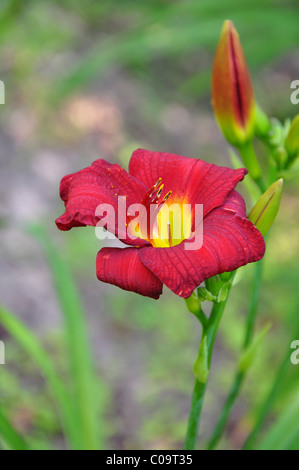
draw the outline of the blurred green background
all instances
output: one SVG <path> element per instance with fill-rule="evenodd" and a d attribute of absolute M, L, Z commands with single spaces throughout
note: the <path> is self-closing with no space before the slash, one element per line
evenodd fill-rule
<path fill-rule="evenodd" d="M 62 427 L 53 380 L 75 393 L 67 397 L 80 411 L 78 418 L 98 428 L 98 446 L 107 449 L 176 449 L 182 447 L 189 410 L 193 379 L 192 368 L 200 338 L 200 329 L 195 319 L 186 310 L 184 302 L 166 289 L 158 303 L 98 282 L 95 275 L 95 257 L 101 245 L 92 228 L 76 229 L 66 233 L 59 233 L 53 221 L 64 211 L 58 193 L 60 179 L 100 158 L 127 166 L 132 151 L 139 147 L 197 157 L 220 164 L 230 165 L 228 148 L 214 120 L 210 102 L 210 81 L 212 61 L 223 21 L 228 17 L 233 20 L 239 32 L 252 75 L 257 99 L 267 113 L 282 120 L 297 114 L 299 108 L 290 103 L 290 82 L 299 78 L 298 0 L 272 0 L 200 0 L 144 0 L 139 2 L 126 0 L 76 1 L 0 0 L 0 78 L 6 85 L 6 104 L 0 109 L 0 304 L 11 311 L 41 343 L 54 365 L 55 373 L 49 383 L 44 379 L 27 333 L 10 334 L 0 324 L 0 338 L 6 344 L 6 366 L 0 366 L 0 408 L 13 426 L 33 448 L 64 448 L 68 447 Z M 257 360 L 250 373 L 221 443 L 224 449 L 239 449 L 255 422 L 259 410 L 281 363 L 290 351 L 290 342 L 298 339 L 299 223 L 298 177 L 287 182 L 280 212 L 269 238 L 259 314 L 258 330 L 270 321 L 272 327 L 263 343 Z M 202 448 L 213 429 L 237 366 L 252 276 L 252 266 L 246 268 L 242 282 L 233 290 L 218 336 L 200 432 Z M 287 361 L 274 403 L 254 446 L 299 448 L 298 367 Z M 89 346 L 92 352 L 95 374 L 87 366 Z M 92 390 L 81 388 L 84 377 Z M 293 437 L 286 443 L 286 434 L 291 428 Z M 85 325 L 88 331 L 88 343 L 84 343 Z M 81 439 L 89 439 L 82 426 Z M 0 438 L 0 449 L 8 445 Z M 94 405 L 86 406 L 88 396 Z M 73 442 L 80 441 L 80 436 L 74 435 Z"/>

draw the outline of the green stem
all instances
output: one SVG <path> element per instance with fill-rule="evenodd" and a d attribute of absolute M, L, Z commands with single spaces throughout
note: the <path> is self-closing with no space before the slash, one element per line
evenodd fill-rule
<path fill-rule="evenodd" d="M 244 372 L 239 371 L 236 375 L 232 386 L 222 412 L 207 447 L 208 450 L 213 450 L 217 445 L 220 439 L 228 421 L 229 416 L 240 393 L 241 388 L 244 380 Z"/>
<path fill-rule="evenodd" d="M 266 188 L 262 178 L 262 171 L 256 154 L 253 146 L 252 142 L 250 142 L 243 146 L 238 148 L 238 149 L 244 164 L 248 170 L 249 174 L 259 187 L 262 193 L 266 192 Z"/>
<path fill-rule="evenodd" d="M 203 329 L 205 328 L 207 324 L 207 320 L 208 320 L 206 316 L 202 310 L 201 305 L 198 310 L 194 313 L 193 313 L 198 320 L 199 320 L 202 325 Z"/>
<path fill-rule="evenodd" d="M 194 450 L 196 445 L 197 435 L 199 424 L 200 417 L 204 399 L 207 384 L 200 383 L 198 380 L 195 380 L 190 412 L 187 431 L 184 449 L 187 450 Z"/>
<path fill-rule="evenodd" d="M 278 179 L 278 174 L 277 165 L 273 155 L 273 151 L 270 147 L 268 163 L 268 184 L 269 186 Z"/>
<path fill-rule="evenodd" d="M 207 383 L 201 383 L 196 378 L 195 382 L 192 399 L 185 444 L 185 450 L 191 450 L 195 449 L 199 424 Z M 207 337 L 208 361 L 208 366 L 210 367 L 215 339 L 218 329 L 227 301 L 229 294 L 229 288 L 226 299 L 219 303 L 215 303 L 208 321 L 203 329 L 202 338 Z"/>
<path fill-rule="evenodd" d="M 246 377 L 246 373 L 242 371 L 237 371 L 232 386 L 215 429 L 208 444 L 208 449 L 211 450 L 215 448 L 219 441 L 227 424 L 230 415 L 236 401 L 241 391 L 243 383 Z M 255 264 L 255 270 L 256 268 L 254 279 L 251 296 L 248 313 L 243 348 L 244 352 L 250 344 L 253 338 L 259 300 L 261 287 L 263 260 L 262 260 Z"/>
<path fill-rule="evenodd" d="M 256 263 L 255 268 L 255 274 L 253 282 L 251 297 L 249 307 L 246 326 L 246 330 L 245 335 L 243 348 L 244 350 L 248 347 L 252 340 L 254 335 L 254 331 L 256 320 L 259 300 L 260 296 L 261 288 L 262 274 L 263 270 L 264 258 L 262 260 Z"/>

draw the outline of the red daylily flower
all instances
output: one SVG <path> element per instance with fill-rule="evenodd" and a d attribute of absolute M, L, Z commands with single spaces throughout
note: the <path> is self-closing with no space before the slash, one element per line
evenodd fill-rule
<path fill-rule="evenodd" d="M 55 221 L 59 230 L 68 230 L 74 227 L 90 225 L 95 227 L 102 218 L 95 211 L 99 204 L 111 204 L 117 213 L 119 196 L 126 196 L 128 205 L 141 203 L 146 205 L 150 202 L 157 205 L 166 204 L 190 204 L 191 214 L 190 238 L 194 237 L 197 229 L 194 225 L 194 208 L 196 204 L 203 204 L 203 242 L 201 248 L 193 250 L 186 250 L 183 237 L 172 241 L 172 226 L 169 221 L 169 239 L 153 240 L 150 235 L 140 233 L 139 238 L 133 240 L 116 224 L 115 233 L 124 243 L 132 246 L 125 248 L 104 248 L 99 251 L 96 262 L 98 279 L 124 289 L 157 299 L 161 296 L 163 283 L 181 297 L 188 298 L 196 287 L 207 278 L 220 273 L 234 270 L 243 265 L 260 260 L 266 251 L 263 236 L 247 218 L 244 200 L 234 189 L 247 173 L 246 169 L 235 170 L 210 164 L 198 159 L 194 159 L 166 153 L 153 152 L 141 149 L 134 152 L 131 158 L 128 173 L 117 164 L 111 164 L 103 160 L 97 160 L 91 166 L 73 174 L 64 177 L 61 182 L 60 194 L 66 208 L 65 213 Z"/>

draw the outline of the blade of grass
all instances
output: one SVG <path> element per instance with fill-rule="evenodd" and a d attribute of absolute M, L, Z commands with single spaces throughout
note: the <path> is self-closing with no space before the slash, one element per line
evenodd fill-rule
<path fill-rule="evenodd" d="M 282 362 L 280 366 L 268 393 L 266 397 L 261 406 L 257 416 L 257 420 L 254 426 L 243 447 L 244 450 L 251 450 L 253 447 L 258 436 L 262 429 L 264 424 L 280 393 L 283 386 L 286 375 L 290 367 L 290 352 L 288 351 Z"/>
<path fill-rule="evenodd" d="M 294 397 L 289 406 L 283 412 L 276 423 L 271 428 L 268 432 L 266 436 L 258 447 L 258 450 L 289 450 L 294 449 L 299 450 L 299 426 L 298 422 L 299 408 L 299 403 L 298 396 L 294 396 Z"/>
<path fill-rule="evenodd" d="M 13 427 L 6 417 L 0 407 L 0 433 L 3 440 L 9 449 L 14 450 L 29 450 L 29 446 Z"/>
<path fill-rule="evenodd" d="M 56 372 L 55 367 L 47 353 L 43 349 L 35 335 L 18 319 L 10 312 L 2 307 L 0 307 L 0 323 L 21 346 L 37 365 L 45 378 L 52 391 L 61 419 L 65 433 L 69 440 L 71 447 L 75 449 L 79 443 L 76 434 L 77 424 L 74 420 L 74 411 L 72 403 L 70 402 L 68 394 Z"/>
<path fill-rule="evenodd" d="M 103 448 L 103 443 L 100 439 L 98 400 L 96 398 L 96 377 L 91 357 L 90 345 L 88 339 L 87 328 L 78 292 L 70 273 L 68 267 L 59 254 L 43 227 L 39 226 L 35 226 L 30 229 L 38 238 L 42 244 L 51 269 L 54 283 L 57 293 L 64 319 L 69 352 L 70 363 L 74 392 L 73 398 L 76 406 L 79 419 L 80 427 L 78 431 L 81 432 L 81 441 L 80 445 L 83 450 L 90 450 Z"/>

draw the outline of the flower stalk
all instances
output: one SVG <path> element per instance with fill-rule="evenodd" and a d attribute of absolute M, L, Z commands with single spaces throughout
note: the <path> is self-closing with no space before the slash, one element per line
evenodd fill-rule
<path fill-rule="evenodd" d="M 207 385 L 208 377 L 206 377 L 206 381 L 202 382 L 195 378 L 195 382 L 194 387 L 189 418 L 184 450 L 194 450 L 196 446 L 197 436 L 201 413 L 205 395 Z M 207 361 L 205 370 L 209 371 L 211 363 L 215 339 L 224 310 L 228 299 L 230 289 L 232 284 L 231 283 L 228 289 L 226 298 L 220 302 L 214 302 L 213 308 L 210 316 L 202 332 L 202 337 L 200 351 L 203 349 L 202 344 L 206 349 L 207 357 L 203 358 Z"/>
<path fill-rule="evenodd" d="M 256 154 L 253 146 L 252 141 L 246 144 L 238 147 L 239 152 L 243 162 L 245 166 L 248 170 L 249 174 L 256 183 L 262 192 L 264 192 L 266 188 L 262 178 L 262 171 Z"/>
<path fill-rule="evenodd" d="M 261 232 L 265 236 L 268 232 L 274 221 L 278 212 L 280 205 L 283 187 L 283 180 L 281 179 L 271 185 L 268 189 L 259 199 L 249 214 L 249 218 Z M 239 367 L 237 371 L 227 398 L 217 424 L 208 444 L 207 448 L 211 450 L 216 447 L 223 433 L 235 403 L 240 395 L 242 387 L 247 375 L 248 368 L 244 367 L 239 363 Z M 255 264 L 255 273 L 253 283 L 246 324 L 244 341 L 242 351 L 243 357 L 253 343 L 254 333 L 261 290 L 262 275 L 264 259 Z"/>
<path fill-rule="evenodd" d="M 247 371 L 238 369 L 234 379 L 228 396 L 214 431 L 209 441 L 207 448 L 209 450 L 214 449 L 218 443 L 222 435 L 232 410 L 236 401 L 240 394 L 244 381 L 246 377 Z M 258 308 L 258 304 L 260 296 L 263 266 L 263 260 L 255 264 L 255 272 L 248 312 L 246 324 L 245 333 L 242 351 L 243 352 L 248 348 L 253 338 Z"/>

